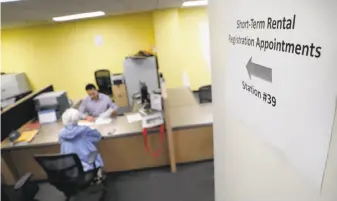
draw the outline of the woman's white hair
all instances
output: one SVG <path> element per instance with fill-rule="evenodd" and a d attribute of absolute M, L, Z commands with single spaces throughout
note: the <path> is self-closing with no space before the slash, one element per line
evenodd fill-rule
<path fill-rule="evenodd" d="M 67 109 L 63 114 L 62 117 L 62 121 L 64 125 L 75 124 L 77 124 L 80 119 L 80 113 L 77 109 L 71 108 Z"/>

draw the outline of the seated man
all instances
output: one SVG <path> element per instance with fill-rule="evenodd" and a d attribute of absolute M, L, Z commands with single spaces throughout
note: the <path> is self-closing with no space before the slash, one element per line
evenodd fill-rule
<path fill-rule="evenodd" d="M 61 154 L 76 153 L 81 161 L 84 171 L 88 171 L 94 169 L 94 165 L 88 163 L 90 153 L 98 151 L 96 145 L 96 144 L 101 138 L 100 133 L 95 129 L 85 126 L 78 126 L 77 124 L 80 119 L 80 114 L 78 110 L 71 108 L 65 111 L 62 116 L 62 121 L 64 125 L 64 128 L 60 130 L 59 137 L 60 146 Z M 102 158 L 100 154 L 98 154 L 94 163 L 95 163 L 96 168 L 102 168 L 104 164 Z M 101 169 L 98 174 L 99 178 L 101 174 Z"/>
<path fill-rule="evenodd" d="M 88 95 L 82 102 L 79 108 L 79 110 L 81 114 L 81 118 L 90 121 L 94 121 L 94 118 L 102 116 L 102 117 L 111 116 L 115 114 L 117 109 L 117 107 L 112 101 L 109 96 L 106 95 L 98 92 L 96 88 L 93 84 L 88 84 L 85 88 L 88 94 Z"/>

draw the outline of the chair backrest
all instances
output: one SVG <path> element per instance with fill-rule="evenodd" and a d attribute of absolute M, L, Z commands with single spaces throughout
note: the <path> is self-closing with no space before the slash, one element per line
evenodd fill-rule
<path fill-rule="evenodd" d="M 60 190 L 64 192 L 68 192 L 75 187 L 78 182 L 79 178 L 83 177 L 84 173 L 82 165 L 80 160 L 77 154 L 70 154 L 36 155 L 34 157 L 35 159 L 44 170 L 48 177 L 48 181 L 53 185 Z"/>
<path fill-rule="evenodd" d="M 211 102 L 212 102 L 212 89 L 211 85 L 206 85 L 208 86 L 203 86 L 199 88 L 199 99 L 200 103 Z"/>
<path fill-rule="evenodd" d="M 95 77 L 96 83 L 98 87 L 100 92 L 108 95 L 112 95 L 111 84 L 112 86 L 111 82 L 110 71 L 108 70 L 97 70 L 95 73 Z"/>

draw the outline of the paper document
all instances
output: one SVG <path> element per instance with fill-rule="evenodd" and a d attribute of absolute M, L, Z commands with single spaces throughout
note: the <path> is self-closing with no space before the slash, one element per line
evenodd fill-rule
<path fill-rule="evenodd" d="M 142 115 L 141 117 L 140 113 L 131 113 L 126 115 L 128 122 L 129 123 L 133 123 L 139 121 L 143 120 L 142 119 Z"/>
<path fill-rule="evenodd" d="M 109 108 L 109 109 L 99 115 L 99 118 L 109 118 L 114 110 L 111 108 Z"/>
<path fill-rule="evenodd" d="M 78 123 L 78 125 L 83 126 L 88 126 L 97 125 L 108 124 L 112 122 L 112 119 L 110 118 L 103 118 L 99 117 L 93 122 L 92 122 L 85 120 L 80 120 Z"/>
<path fill-rule="evenodd" d="M 157 94 L 151 93 L 150 97 L 151 101 L 151 109 L 155 110 L 162 111 L 162 99 L 161 94 Z"/>
<path fill-rule="evenodd" d="M 55 122 L 57 121 L 57 117 L 56 112 L 55 110 L 42 110 L 44 111 L 39 111 L 38 113 L 38 117 L 40 124 L 51 123 Z"/>
<path fill-rule="evenodd" d="M 92 122 L 85 120 L 80 120 L 78 123 L 78 125 L 83 126 L 90 126 L 94 124 L 94 122 Z"/>
<path fill-rule="evenodd" d="M 100 117 L 96 119 L 95 124 L 97 125 L 108 124 L 112 122 L 112 119 L 110 118 L 100 118 Z"/>

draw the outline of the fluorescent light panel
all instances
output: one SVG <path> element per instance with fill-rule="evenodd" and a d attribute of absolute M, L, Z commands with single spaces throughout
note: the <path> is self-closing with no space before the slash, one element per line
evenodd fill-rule
<path fill-rule="evenodd" d="M 6 3 L 10 2 L 21 1 L 19 0 L 0 0 L 0 3 Z"/>
<path fill-rule="evenodd" d="M 53 18 L 53 21 L 67 21 L 79 19 L 88 18 L 103 16 L 105 15 L 105 13 L 101 11 L 97 11 L 95 12 L 83 13 L 71 15 L 56 17 Z"/>
<path fill-rule="evenodd" d="M 182 6 L 185 7 L 191 7 L 200 6 L 204 6 L 208 5 L 208 1 L 206 0 L 197 0 L 195 1 L 187 1 L 183 2 Z"/>

